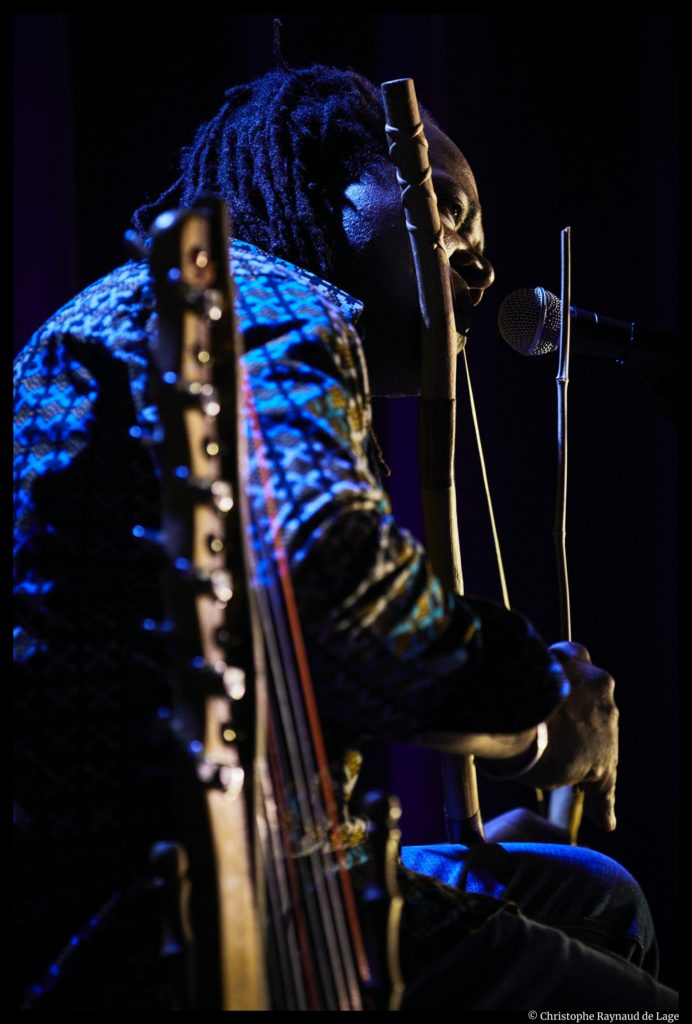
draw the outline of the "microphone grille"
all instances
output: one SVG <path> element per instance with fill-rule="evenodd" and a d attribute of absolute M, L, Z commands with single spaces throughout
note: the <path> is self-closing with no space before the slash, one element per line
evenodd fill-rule
<path fill-rule="evenodd" d="M 498 316 L 498 327 L 503 338 L 510 346 L 522 355 L 541 355 L 556 350 L 558 342 L 560 327 L 560 300 L 556 295 L 540 287 L 518 289 L 506 296 L 501 305 Z"/>

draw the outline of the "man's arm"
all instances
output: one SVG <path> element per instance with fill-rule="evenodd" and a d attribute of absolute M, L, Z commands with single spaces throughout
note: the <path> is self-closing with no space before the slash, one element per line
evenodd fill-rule
<path fill-rule="evenodd" d="M 446 590 L 432 571 L 422 546 L 396 523 L 375 469 L 366 392 L 362 382 L 360 341 L 351 327 L 302 300 L 294 283 L 288 298 L 300 301 L 301 320 L 290 318 L 284 335 L 277 323 L 275 338 L 245 357 L 262 437 L 252 437 L 252 462 L 258 461 L 261 445 L 273 485 L 283 543 L 288 553 L 314 680 L 325 724 L 357 739 L 369 736 L 418 742 L 428 732 L 449 731 L 487 752 L 516 751 L 531 741 L 531 730 L 560 700 L 565 682 L 562 670 L 525 618 L 487 602 L 462 600 Z M 259 569 L 272 558 L 266 510 L 258 473 L 252 470 L 250 485 Z M 495 734 L 512 735 L 528 733 L 517 741 L 480 739 Z M 255 277 L 252 284 L 254 299 L 261 285 Z"/>
<path fill-rule="evenodd" d="M 478 758 L 504 760 L 518 760 L 534 747 L 538 728 L 534 727 L 514 734 L 466 733 L 431 730 L 416 737 L 418 743 L 446 753 L 461 755 L 474 755 Z"/>

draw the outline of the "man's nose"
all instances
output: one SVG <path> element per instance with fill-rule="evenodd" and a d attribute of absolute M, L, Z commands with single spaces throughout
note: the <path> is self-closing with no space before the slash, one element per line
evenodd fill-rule
<path fill-rule="evenodd" d="M 468 248 L 458 248 L 449 259 L 452 267 L 464 280 L 468 286 L 472 303 L 475 307 L 481 300 L 484 292 L 493 282 L 495 277 L 494 267 L 484 255 Z"/>

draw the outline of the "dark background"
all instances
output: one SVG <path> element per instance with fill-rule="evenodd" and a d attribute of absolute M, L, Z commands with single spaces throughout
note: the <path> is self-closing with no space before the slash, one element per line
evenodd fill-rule
<path fill-rule="evenodd" d="M 498 279 L 477 311 L 469 354 L 512 604 L 530 616 L 548 642 L 560 639 L 552 539 L 555 447 L 555 358 L 521 359 L 503 343 L 495 326 L 498 306 L 509 290 L 540 284 L 559 293 L 559 229 L 573 227 L 573 304 L 671 331 L 677 331 L 677 40 L 681 25 L 672 14 L 505 15 L 385 14 L 323 17 L 277 13 L 284 20 L 286 59 L 350 65 L 375 80 L 413 76 L 419 97 L 458 143 L 474 168 L 484 209 L 488 252 Z M 196 124 L 214 114 L 227 87 L 267 70 L 272 60 L 271 14 L 185 16 L 28 14 L 15 16 L 15 351 L 51 311 L 123 259 L 121 237 L 134 207 L 169 184 L 177 147 L 190 142 Z M 677 433 L 645 384 L 611 363 L 575 357 L 570 374 L 570 471 L 568 525 L 574 635 L 616 679 L 622 716 L 618 830 L 610 836 L 584 826 L 582 841 L 617 858 L 639 879 L 652 904 L 662 946 L 662 981 L 677 985 Z M 369 751 L 368 778 L 399 793 L 404 803 L 404 841 L 418 843 L 444 839 L 436 754 L 399 746 Z M 490 536 L 464 396 L 459 419 L 458 483 L 466 591 L 500 598 Z M 420 535 L 415 458 L 415 400 L 380 402 L 375 414 L 385 455 L 394 471 L 390 488 L 399 519 Z M 495 786 L 482 796 L 486 817 L 529 792 Z"/>

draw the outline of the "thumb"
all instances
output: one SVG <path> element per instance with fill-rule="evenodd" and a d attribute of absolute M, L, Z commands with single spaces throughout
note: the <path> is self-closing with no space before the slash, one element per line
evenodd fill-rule
<path fill-rule="evenodd" d="M 550 646 L 549 650 L 557 656 L 560 662 L 570 658 L 576 658 L 591 663 L 591 657 L 587 648 L 583 645 L 577 642 L 571 641 L 561 641 Z"/>
<path fill-rule="evenodd" d="M 584 784 L 585 791 L 584 812 L 589 820 L 605 831 L 610 832 L 615 830 L 617 823 L 615 812 L 615 783 L 611 780 L 606 786 L 601 782 Z"/>

